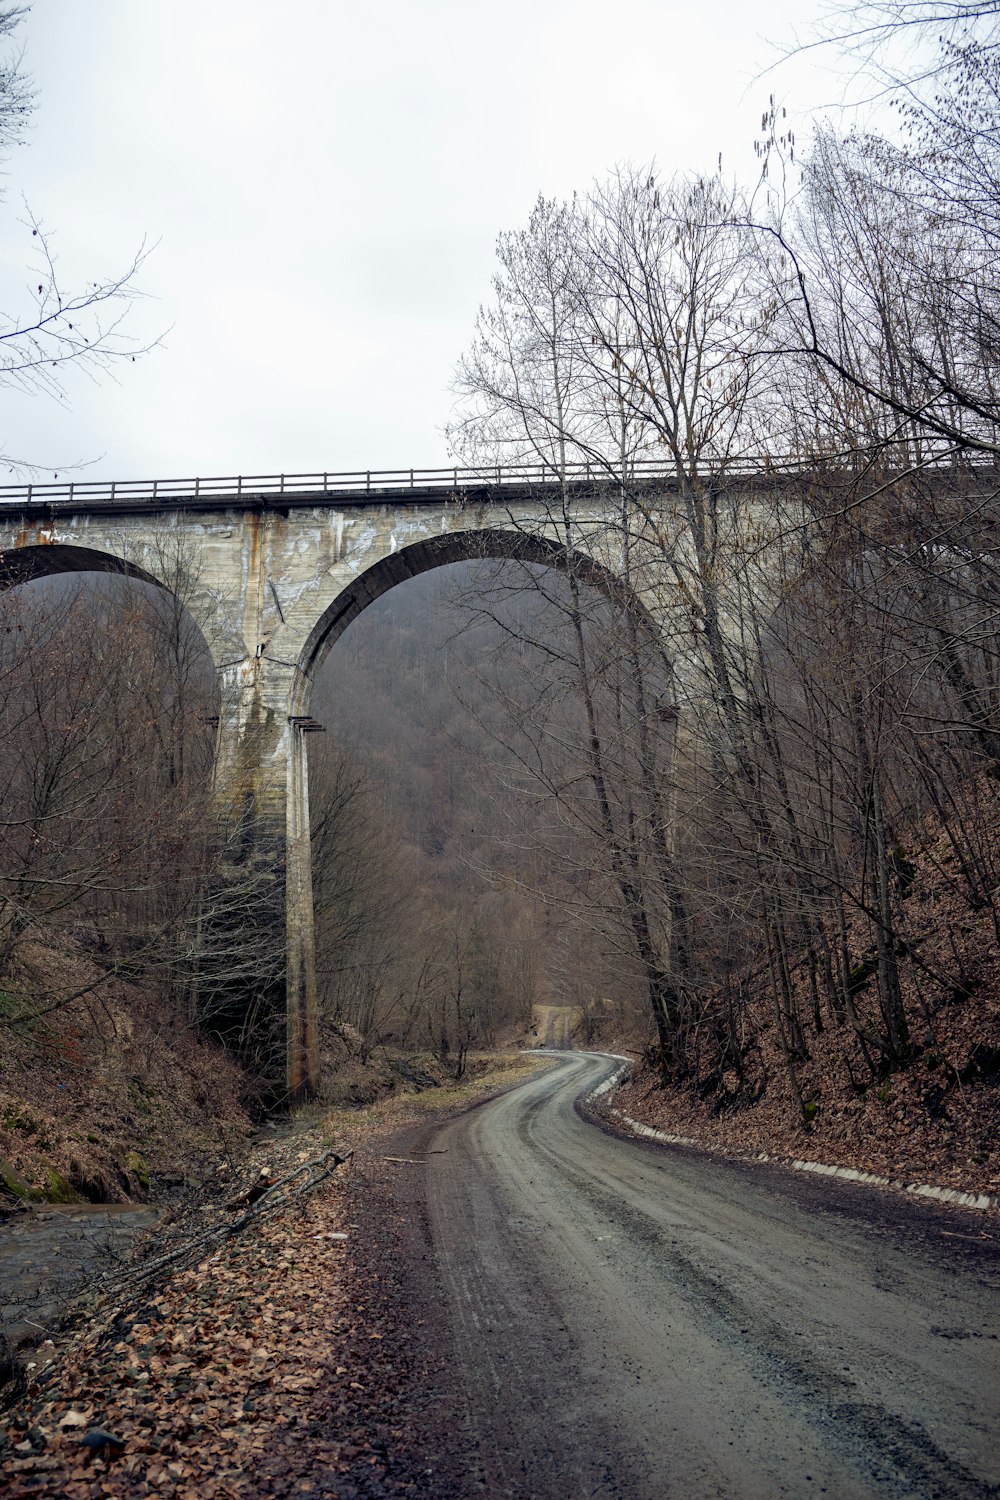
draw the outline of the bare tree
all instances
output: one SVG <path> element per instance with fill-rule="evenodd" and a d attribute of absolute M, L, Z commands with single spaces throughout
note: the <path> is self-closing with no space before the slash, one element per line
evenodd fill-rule
<path fill-rule="evenodd" d="M 870 1075 L 908 1062 L 914 1031 L 957 977 L 921 956 L 909 904 L 913 853 L 946 826 L 969 901 L 987 902 L 992 857 L 975 821 L 991 807 L 998 725 L 994 483 L 989 471 L 968 473 L 955 492 L 942 489 L 936 464 L 955 452 L 992 452 L 995 419 L 991 250 L 992 51 L 966 46 L 939 71 L 934 142 L 929 113 L 909 98 L 905 144 L 821 132 L 804 169 L 805 192 L 787 220 L 756 229 L 744 204 L 715 181 L 661 183 L 655 175 L 621 171 L 566 213 L 574 235 L 553 277 L 547 232 L 556 210 L 534 218 L 495 288 L 505 304 L 545 308 L 528 341 L 509 339 L 460 367 L 458 441 L 497 445 L 509 434 L 542 433 L 554 479 L 583 458 L 608 502 L 605 535 L 587 540 L 619 563 L 630 589 L 656 603 L 665 649 L 644 658 L 625 614 L 600 647 L 573 566 L 574 497 L 565 483 L 544 524 L 566 536 L 567 598 L 525 576 L 546 605 L 533 633 L 539 658 L 573 685 L 575 712 L 555 711 L 551 677 L 538 672 L 532 701 L 503 700 L 527 787 L 584 823 L 616 887 L 617 916 L 656 996 L 657 971 L 674 987 L 669 1005 L 652 1004 L 665 1073 L 697 1067 L 704 1047 L 745 1094 L 767 1086 L 752 1070 L 744 1000 L 749 988 L 768 994 L 791 1090 L 807 1122 L 815 1105 L 798 1082 L 816 1033 L 846 1026 Z M 547 384 L 518 380 L 526 348 L 547 350 Z M 659 453 L 670 479 L 644 483 L 637 459 Z M 674 722 L 667 756 L 651 752 L 664 706 Z M 756 454 L 759 474 L 744 481 L 744 462 Z"/>
<path fill-rule="evenodd" d="M 60 271 L 53 235 L 26 204 L 18 226 L 25 239 L 26 284 L 17 304 L 0 315 L 0 385 L 65 401 L 67 377 L 76 369 L 92 377 L 138 357 L 154 345 L 129 336 L 125 320 L 131 305 L 139 295 L 136 280 L 148 253 L 145 241 L 116 274 L 68 283 Z M 14 51 L 0 61 L 0 156 L 22 141 L 22 131 L 33 109 L 34 97 L 24 70 L 23 54 Z M 29 14 L 30 6 L 0 6 L 0 43 L 8 41 L 20 22 Z M 28 456 L 5 451 L 1 459 L 11 470 L 38 467 Z"/>
<path fill-rule="evenodd" d="M 761 235 L 781 247 L 773 293 L 784 308 L 775 349 L 787 359 L 808 366 L 814 385 L 836 409 L 853 414 L 845 435 L 870 458 L 873 442 L 885 445 L 887 461 L 899 467 L 950 454 L 995 455 L 998 450 L 996 360 L 1000 327 L 1000 292 L 995 269 L 1000 222 L 1000 49 L 994 8 L 961 7 L 967 21 L 977 15 L 983 24 L 934 42 L 927 86 L 900 73 L 888 79 L 901 124 L 898 140 L 856 130 L 841 138 L 829 128 L 820 131 L 802 166 L 802 194 L 786 198 L 784 183 L 769 194 L 770 218 L 759 222 Z M 789 146 L 773 107 L 766 125 L 765 166 Z M 904 27 L 921 6 L 870 7 L 897 15 Z"/>

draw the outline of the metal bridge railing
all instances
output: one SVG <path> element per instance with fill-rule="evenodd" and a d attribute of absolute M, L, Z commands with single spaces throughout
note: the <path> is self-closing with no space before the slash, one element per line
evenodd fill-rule
<path fill-rule="evenodd" d="M 561 471 L 542 463 L 467 467 L 421 468 L 271 475 L 247 475 L 109 482 L 71 479 L 67 481 L 0 486 L 0 507 L 94 508 L 122 509 L 204 507 L 254 503 L 305 504 L 325 500 L 361 504 L 373 497 L 404 497 L 411 492 L 415 501 L 461 497 L 463 491 L 520 490 L 534 486 L 552 487 L 563 480 L 575 486 L 591 483 L 613 484 L 620 481 L 614 470 L 600 463 L 570 463 Z M 812 456 L 778 461 L 765 457 L 747 457 L 725 465 L 730 476 L 771 476 L 824 471 L 830 464 Z M 671 465 L 654 460 L 639 460 L 628 467 L 628 484 L 670 483 L 674 477 Z"/>
<path fill-rule="evenodd" d="M 323 498 L 364 501 L 368 497 L 384 494 L 398 495 L 410 491 L 441 498 L 465 490 L 554 484 L 561 478 L 556 470 L 542 464 L 376 470 L 272 475 L 246 475 L 107 482 L 80 480 L 0 486 L 0 509 L 5 505 L 85 506 L 94 504 L 159 507 L 210 504 L 214 502 Z M 563 476 L 573 484 L 609 478 L 604 466 L 581 463 L 568 466 Z M 667 478 L 665 465 L 644 461 L 634 466 L 636 478 Z"/>

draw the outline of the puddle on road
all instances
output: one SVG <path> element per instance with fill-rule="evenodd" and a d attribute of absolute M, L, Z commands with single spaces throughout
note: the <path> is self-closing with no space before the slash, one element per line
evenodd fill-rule
<path fill-rule="evenodd" d="M 161 1212 L 158 1208 L 132 1204 L 85 1204 L 46 1205 L 15 1213 L 0 1223 L 0 1330 L 13 1345 L 36 1342 L 50 1335 L 72 1298 L 92 1279 L 107 1271 L 125 1256 L 140 1233 L 153 1227 Z"/>

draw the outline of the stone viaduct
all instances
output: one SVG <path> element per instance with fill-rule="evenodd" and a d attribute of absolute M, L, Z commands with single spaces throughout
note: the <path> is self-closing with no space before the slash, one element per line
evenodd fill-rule
<path fill-rule="evenodd" d="M 258 993 L 232 997 L 245 1013 L 262 1004 L 271 1016 L 283 1012 L 286 1088 L 292 1099 L 313 1091 L 319 1079 L 306 735 L 318 727 L 309 712 L 315 674 L 335 640 L 368 604 L 391 587 L 423 570 L 472 556 L 511 556 L 564 567 L 571 556 L 588 579 L 613 591 L 620 586 L 621 559 L 616 487 L 579 469 L 568 484 L 540 470 L 450 470 L 141 483 L 37 485 L 0 488 L 0 588 L 55 572 L 118 571 L 179 592 L 208 644 L 221 685 L 214 792 L 224 850 L 222 868 L 242 913 L 244 934 L 259 956 Z M 656 617 L 655 600 L 639 606 Z M 644 483 L 664 488 L 652 473 Z"/>
<path fill-rule="evenodd" d="M 674 666 L 690 692 L 697 663 L 684 664 L 692 629 L 684 600 L 682 545 L 673 547 L 680 569 L 661 565 L 679 534 L 677 489 L 659 464 L 646 463 L 630 471 L 628 489 L 640 531 L 629 518 L 628 568 L 623 554 L 622 487 L 602 470 L 573 465 L 557 482 L 546 468 L 452 469 L 115 483 L 78 482 L 0 487 L 0 589 L 56 572 L 121 572 L 181 594 L 211 653 L 220 685 L 214 789 L 219 835 L 220 888 L 206 907 L 222 914 L 219 953 L 246 952 L 242 966 L 212 975 L 213 933 L 203 931 L 198 985 L 210 987 L 232 1030 L 263 1026 L 283 1058 L 287 1097 L 297 1098 L 316 1090 L 319 1066 L 306 735 L 316 728 L 309 705 L 315 676 L 332 644 L 367 605 L 395 585 L 427 569 L 471 557 L 510 557 L 569 569 L 641 612 L 654 629 L 671 637 Z M 785 522 L 810 510 L 806 495 L 817 483 L 832 497 L 857 496 L 858 475 L 804 461 L 777 470 L 758 461 L 728 468 L 714 498 L 713 525 L 726 553 L 753 557 L 751 588 L 766 609 L 773 578 L 771 541 L 784 548 Z M 981 475 L 956 467 L 948 456 L 924 471 L 924 482 L 959 509 L 995 481 L 992 465 Z M 879 478 L 879 492 L 891 487 L 911 492 L 905 472 Z M 640 553 L 650 537 L 654 567 L 644 569 Z M 808 528 L 797 524 L 786 533 L 805 538 Z M 720 596 L 720 618 L 725 631 L 726 600 Z M 731 647 L 745 650 L 737 630 Z"/>
<path fill-rule="evenodd" d="M 650 462 L 629 473 L 629 499 L 651 539 L 654 568 L 644 570 L 630 519 L 627 569 L 623 552 L 622 487 L 601 471 L 573 465 L 558 481 L 544 468 L 451 469 L 100 484 L 88 482 L 0 487 L 0 589 L 59 571 L 123 572 L 181 594 L 212 655 L 220 687 L 214 791 L 220 841 L 221 888 L 210 908 L 229 913 L 220 951 L 246 948 L 249 958 L 236 977 L 218 981 L 236 1024 L 270 1026 L 274 1045 L 283 1053 L 286 1094 L 295 1099 L 317 1088 L 319 1062 L 306 735 L 319 727 L 309 714 L 313 680 L 332 644 L 365 607 L 391 587 L 429 568 L 475 556 L 506 556 L 569 569 L 640 611 L 653 628 L 669 636 L 679 678 L 693 679 L 684 658 L 691 636 L 690 609 L 685 610 L 682 547 L 669 542 L 683 531 L 676 488 L 660 466 Z M 810 511 L 807 492 L 818 483 L 834 498 L 856 497 L 857 475 L 803 461 L 778 471 L 757 461 L 728 471 L 715 496 L 714 526 L 730 556 L 751 556 L 753 596 L 766 607 L 772 584 L 771 542 L 783 548 L 785 534 L 806 538 L 808 526 L 783 524 Z M 948 455 L 941 466 L 924 471 L 924 481 L 959 510 L 995 479 L 992 465 L 981 475 L 955 468 Z M 904 496 L 912 489 L 905 473 L 879 478 L 878 493 L 901 485 Z M 680 569 L 661 566 L 667 553 L 682 561 Z M 720 619 L 725 630 L 726 601 L 720 597 Z M 737 630 L 731 648 L 746 649 Z"/>

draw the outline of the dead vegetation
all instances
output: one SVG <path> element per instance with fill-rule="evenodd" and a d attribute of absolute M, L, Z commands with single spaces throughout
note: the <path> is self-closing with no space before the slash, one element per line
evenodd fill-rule
<path fill-rule="evenodd" d="M 65 993 L 94 986 L 79 998 L 27 1024 L 6 1028 L 0 1066 L 0 1147 L 7 1192 L 0 1191 L 0 1204 L 17 1197 L 119 1202 L 174 1190 L 201 1179 L 220 1160 L 240 1158 L 253 1125 L 255 1083 L 218 1044 L 178 1021 L 146 987 L 112 975 L 81 950 L 35 942 L 22 944 L 18 965 L 9 981 L 24 992 Z"/>
<path fill-rule="evenodd" d="M 0 1458 L 13 1496 L 167 1495 L 179 1500 L 358 1492 L 368 1479 L 385 1486 L 377 1493 L 434 1493 L 390 1452 L 408 1435 L 420 1383 L 412 1384 L 412 1333 L 396 1305 L 387 1325 L 383 1281 L 391 1281 L 391 1267 L 379 1247 L 391 1241 L 393 1228 L 365 1221 L 380 1243 L 352 1250 L 367 1181 L 352 1186 L 356 1151 L 365 1175 L 406 1170 L 391 1156 L 396 1132 L 465 1106 L 537 1068 L 538 1058 L 477 1058 L 463 1082 L 423 1089 L 400 1087 L 367 1110 L 342 1109 L 265 1133 L 237 1172 L 225 1164 L 169 1214 L 129 1266 L 91 1290 L 59 1346 L 35 1352 L 0 1434 Z M 372 1390 L 382 1340 L 398 1341 Z"/>
<path fill-rule="evenodd" d="M 737 1023 L 748 1043 L 735 1067 L 729 994 L 717 992 L 700 1031 L 691 1076 L 681 1085 L 662 1088 L 659 1073 L 648 1065 L 635 1067 L 613 1106 L 643 1123 L 730 1151 L 802 1157 L 867 1170 L 884 1176 L 997 1195 L 1000 1190 L 1000 970 L 992 910 L 971 910 L 956 883 L 958 859 L 948 837 L 941 831 L 913 861 L 906 904 L 909 953 L 899 955 L 903 1003 L 916 1018 L 909 1065 L 877 1073 L 864 1049 L 863 1032 L 879 1001 L 873 972 L 863 961 L 869 926 L 859 915 L 847 927 L 849 950 L 857 955 L 854 1024 L 824 1011 L 821 1031 L 806 1019 L 806 1053 L 791 1072 L 766 985 L 745 984 Z M 804 1016 L 811 1017 L 811 972 L 804 957 L 790 971 L 795 995 Z"/>

